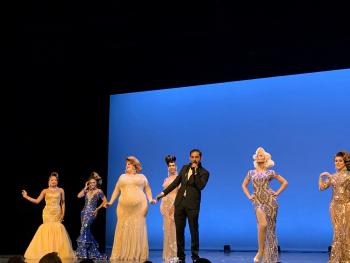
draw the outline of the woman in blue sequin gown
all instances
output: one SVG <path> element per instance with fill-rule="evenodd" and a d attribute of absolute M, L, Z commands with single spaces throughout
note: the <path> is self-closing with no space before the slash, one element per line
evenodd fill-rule
<path fill-rule="evenodd" d="M 98 244 L 94 238 L 91 232 L 90 228 L 95 219 L 100 208 L 102 208 L 105 202 L 107 202 L 106 198 L 103 192 L 99 187 L 102 181 L 100 176 L 95 172 L 93 172 L 86 183 L 84 188 L 78 193 L 78 198 L 85 197 L 85 204 L 83 209 L 81 212 L 81 226 L 80 235 L 77 239 L 78 249 L 77 247 L 76 254 L 77 258 L 83 259 L 87 258 L 92 259 L 105 259 L 106 257 L 101 254 L 98 249 Z M 102 200 L 101 204 L 97 207 L 99 200 Z"/>

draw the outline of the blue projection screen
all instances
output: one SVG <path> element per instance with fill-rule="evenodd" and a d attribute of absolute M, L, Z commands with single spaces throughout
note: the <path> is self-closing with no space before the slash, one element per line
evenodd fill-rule
<path fill-rule="evenodd" d="M 162 183 L 167 174 L 167 168 L 163 158 L 168 154 L 177 155 L 178 171 L 184 163 L 188 163 L 189 151 L 193 148 L 200 148 L 203 153 L 202 164 L 211 172 L 207 187 L 203 190 L 199 223 L 200 229 L 200 249 L 222 249 L 224 244 L 230 244 L 232 249 L 257 249 L 257 230 L 254 209 L 241 190 L 241 184 L 248 170 L 253 168 L 252 156 L 257 148 L 261 146 L 271 153 L 275 164 L 273 169 L 290 181 L 287 189 L 279 197 L 279 208 L 277 220 L 277 235 L 281 248 L 286 250 L 323 251 L 331 244 L 332 230 L 329 214 L 329 206 L 331 195 L 331 188 L 321 193 L 318 189 L 318 175 L 324 171 L 334 172 L 333 155 L 340 150 L 350 150 L 350 141 L 348 137 L 350 125 L 347 115 L 350 103 L 350 69 L 340 70 L 249 80 L 115 95 L 110 96 L 110 107 L 108 189 L 108 198 L 110 197 L 118 178 L 124 171 L 126 157 L 133 154 L 142 162 L 143 171 L 150 183 L 154 197 L 162 190 Z M 151 249 L 161 249 L 163 236 L 162 219 L 158 204 L 149 207 L 147 218 L 149 245 Z M 107 212 L 106 241 L 107 247 L 112 247 L 116 222 L 116 202 Z M 189 232 L 186 227 L 186 247 L 190 245 Z M 276 190 L 279 185 L 275 179 L 271 186 Z"/>

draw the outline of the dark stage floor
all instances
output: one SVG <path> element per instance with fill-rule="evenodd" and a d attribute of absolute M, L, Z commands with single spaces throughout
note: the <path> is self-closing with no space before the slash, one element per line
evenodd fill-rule
<path fill-rule="evenodd" d="M 213 263 L 252 263 L 255 252 L 233 252 L 226 254 L 221 251 L 201 251 L 200 256 L 209 259 Z M 327 262 L 328 257 L 328 253 L 312 252 L 303 252 L 282 252 L 279 260 L 283 263 L 323 263 Z M 150 251 L 150 260 L 154 263 L 162 263 L 162 251 Z M 8 261 L 9 255 L 4 255 L 0 257 L 0 263 L 4 263 Z M 187 257 L 186 262 L 191 262 L 190 257 L 190 252 L 187 252 L 188 256 Z M 64 261 L 64 263 L 74 263 L 80 261 L 71 262 L 73 261 L 68 262 Z M 32 263 L 37 263 L 36 261 Z M 116 261 L 112 263 L 117 263 Z"/>

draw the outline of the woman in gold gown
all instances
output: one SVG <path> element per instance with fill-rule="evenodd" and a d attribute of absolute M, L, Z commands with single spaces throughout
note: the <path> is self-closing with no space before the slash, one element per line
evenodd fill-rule
<path fill-rule="evenodd" d="M 22 196 L 27 200 L 35 204 L 40 203 L 44 198 L 46 204 L 43 210 L 43 224 L 40 225 L 33 238 L 24 255 L 26 261 L 38 262 L 40 258 L 50 252 L 57 252 L 62 259 L 74 259 L 74 253 L 69 236 L 62 222 L 65 214 L 65 199 L 64 190 L 58 187 L 58 173 L 52 172 L 49 178 L 49 187 L 42 190 L 38 198 L 33 198 L 29 196 L 25 190 L 22 190 Z"/>
<path fill-rule="evenodd" d="M 149 252 L 148 245 L 148 241 L 146 223 L 146 217 L 148 209 L 148 205 L 147 198 L 150 203 L 154 203 L 156 202 L 152 197 L 152 192 L 145 175 L 139 173 L 142 169 L 139 161 L 134 156 L 129 156 L 126 160 L 126 172 L 120 176 L 117 182 L 113 193 L 109 202 L 105 204 L 105 207 L 112 205 L 118 196 L 117 217 L 117 223 L 115 231 L 114 241 L 110 259 L 112 261 L 131 261 L 142 262 L 148 259 Z"/>
<path fill-rule="evenodd" d="M 175 226 L 174 215 L 174 203 L 177 192 L 177 188 L 171 192 L 162 199 L 160 207 L 160 210 L 163 217 L 163 229 L 164 233 L 163 246 L 163 260 L 168 263 L 172 258 L 176 258 L 177 256 L 176 230 Z M 167 188 L 174 180 L 178 175 L 176 167 L 176 156 L 167 155 L 165 159 L 168 169 L 168 175 L 165 179 L 163 183 L 163 189 Z"/>
<path fill-rule="evenodd" d="M 328 263 L 350 263 L 350 174 L 348 170 L 350 168 L 349 161 L 350 157 L 348 152 L 338 152 L 335 156 L 334 160 L 335 164 L 336 173 L 332 174 L 325 172 L 321 173 L 319 177 L 319 189 L 322 191 L 332 186 L 332 198 L 330 206 L 330 212 L 333 229 L 333 239 L 330 257 Z"/>
<path fill-rule="evenodd" d="M 254 262 L 260 262 L 261 258 L 263 263 L 275 263 L 279 262 L 278 255 L 278 247 L 276 234 L 275 232 L 278 207 L 277 196 L 286 188 L 288 184 L 287 180 L 273 170 L 269 170 L 268 168 L 274 165 L 270 154 L 265 151 L 261 146 L 256 151 L 255 155 L 253 156 L 255 169 L 249 171 L 242 184 L 242 188 L 248 199 L 252 201 L 255 209 L 258 227 L 258 252 L 254 258 Z M 270 187 L 270 181 L 275 179 L 281 183 L 280 187 L 277 191 L 273 191 Z M 246 185 L 251 181 L 255 192 L 251 195 Z"/>

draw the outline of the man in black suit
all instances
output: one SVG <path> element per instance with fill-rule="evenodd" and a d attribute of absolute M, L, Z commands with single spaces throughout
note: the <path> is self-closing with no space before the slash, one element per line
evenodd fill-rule
<path fill-rule="evenodd" d="M 175 209 L 174 216 L 176 228 L 177 250 L 177 254 L 181 263 L 185 262 L 185 254 L 184 250 L 185 246 L 185 241 L 184 237 L 186 222 L 186 217 L 188 220 L 191 236 L 191 250 L 193 263 L 199 259 L 198 251 L 199 253 L 199 242 L 198 221 L 201 197 L 201 191 L 205 187 L 209 177 L 209 172 L 202 166 L 201 161 L 202 154 L 200 150 L 194 148 L 190 153 L 190 164 L 184 165 L 176 179 L 165 189 L 161 193 L 157 195 L 157 200 L 165 196 L 181 184 L 176 196 L 174 203 Z"/>

